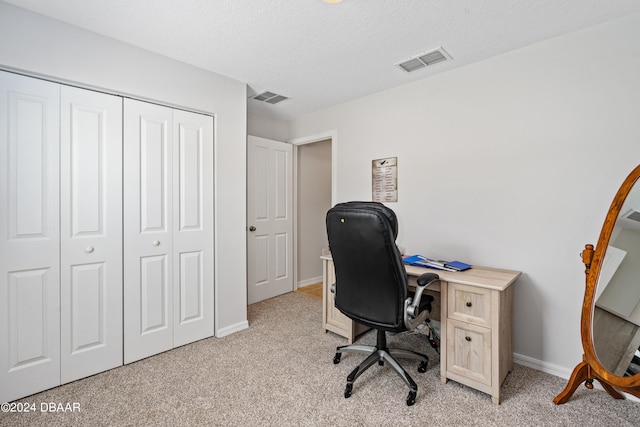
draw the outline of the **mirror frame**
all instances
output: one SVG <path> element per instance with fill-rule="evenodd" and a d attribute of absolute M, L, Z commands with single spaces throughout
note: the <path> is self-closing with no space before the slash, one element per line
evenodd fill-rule
<path fill-rule="evenodd" d="M 640 177 L 640 164 L 625 179 L 615 196 L 605 219 L 595 250 L 592 245 L 586 245 L 582 255 L 586 270 L 586 286 L 582 308 L 581 321 L 581 332 L 582 344 L 584 352 L 583 361 L 576 366 L 564 390 L 554 399 L 554 403 L 559 404 L 565 403 L 573 394 L 579 385 L 584 382 L 588 389 L 593 389 L 593 380 L 597 379 L 608 393 L 616 399 L 624 399 L 624 395 L 620 394 L 616 389 L 633 395 L 640 398 L 640 374 L 628 377 L 621 377 L 613 374 L 602 365 L 596 354 L 592 336 L 592 331 L 596 289 L 606 251 L 624 202 L 634 185 Z"/>

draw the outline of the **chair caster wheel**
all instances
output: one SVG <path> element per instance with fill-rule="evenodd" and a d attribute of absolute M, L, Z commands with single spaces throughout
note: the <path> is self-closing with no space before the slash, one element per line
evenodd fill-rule
<path fill-rule="evenodd" d="M 351 384 L 347 384 L 344 392 L 344 396 L 345 398 L 349 398 L 351 396 L 352 392 L 353 385 Z"/>
<path fill-rule="evenodd" d="M 341 354 L 343 353 L 336 353 L 333 359 L 333 363 L 336 364 L 338 364 L 339 363 L 341 359 Z"/>
<path fill-rule="evenodd" d="M 411 406 L 414 405 L 417 393 L 414 391 L 410 391 L 407 397 L 406 402 L 407 406 Z"/>
<path fill-rule="evenodd" d="M 418 367 L 418 372 L 423 373 L 427 371 L 428 362 L 424 361 L 425 362 L 421 362 Z"/>

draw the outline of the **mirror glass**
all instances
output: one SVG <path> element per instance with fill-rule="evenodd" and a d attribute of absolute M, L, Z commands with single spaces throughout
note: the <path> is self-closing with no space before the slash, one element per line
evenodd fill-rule
<path fill-rule="evenodd" d="M 592 337 L 596 355 L 602 365 L 611 373 L 620 377 L 630 376 L 640 373 L 640 201 L 640 185 L 636 182 L 623 203 L 607 246 L 606 254 L 602 262 L 594 297 Z"/>

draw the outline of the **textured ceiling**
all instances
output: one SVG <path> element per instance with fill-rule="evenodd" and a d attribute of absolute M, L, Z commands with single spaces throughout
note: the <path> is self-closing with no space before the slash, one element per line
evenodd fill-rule
<path fill-rule="evenodd" d="M 287 120 L 334 105 L 487 58 L 540 41 L 640 11 L 640 0 L 346 0 L 338 4 L 328 4 L 320 0 L 4 0 L 10 3 L 246 83 L 251 95 L 267 90 L 290 97 L 287 101 L 274 105 L 248 100 L 249 112 Z M 408 74 L 393 65 L 398 62 L 441 45 L 454 59 Z"/>

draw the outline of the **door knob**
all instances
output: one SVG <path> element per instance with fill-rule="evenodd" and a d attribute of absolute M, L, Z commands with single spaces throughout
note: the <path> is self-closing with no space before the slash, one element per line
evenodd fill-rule
<path fill-rule="evenodd" d="M 94 252 L 94 247 L 90 246 L 89 246 L 85 248 L 85 252 L 90 253 Z"/>
<path fill-rule="evenodd" d="M 154 246 L 158 246 L 160 245 L 160 241 L 156 240 L 154 240 L 153 243 Z"/>
<path fill-rule="evenodd" d="M 256 227 L 254 226 L 250 226 L 249 229 L 249 231 L 253 232 L 256 231 Z"/>

